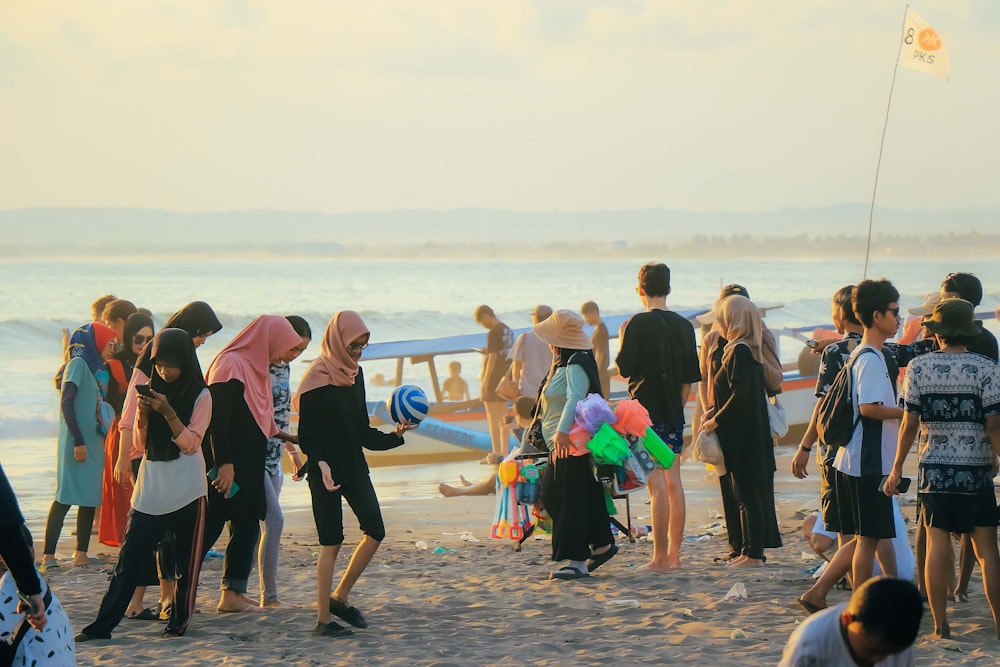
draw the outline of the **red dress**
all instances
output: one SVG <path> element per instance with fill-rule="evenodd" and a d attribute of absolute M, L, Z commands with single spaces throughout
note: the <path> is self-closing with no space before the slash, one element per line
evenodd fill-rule
<path fill-rule="evenodd" d="M 114 471 L 119 449 L 119 416 L 116 417 L 106 437 L 102 495 L 102 505 L 99 524 L 98 537 L 100 543 L 114 547 L 121 547 L 124 535 L 128 513 L 131 508 L 131 496 L 134 489 L 130 480 L 125 487 L 120 485 L 114 480 Z M 113 359 L 106 362 L 110 373 L 109 390 L 116 389 L 123 395 L 128 385 L 124 366 L 119 360 Z"/>

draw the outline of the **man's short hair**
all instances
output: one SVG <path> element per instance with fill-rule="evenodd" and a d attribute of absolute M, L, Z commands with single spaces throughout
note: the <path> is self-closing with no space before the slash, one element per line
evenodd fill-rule
<path fill-rule="evenodd" d="M 979 306 L 982 300 L 983 290 L 981 282 L 974 274 L 968 273 L 949 273 L 941 283 L 942 290 L 946 292 L 956 293 L 960 298 L 970 302 L 975 306 Z"/>
<path fill-rule="evenodd" d="M 490 306 L 486 305 L 480 305 L 475 308 L 474 314 L 474 318 L 476 322 L 480 322 L 482 318 L 487 316 L 496 318 L 494 311 Z"/>
<path fill-rule="evenodd" d="M 852 307 L 855 315 L 865 328 L 869 328 L 873 326 L 875 312 L 884 312 L 888 310 L 890 304 L 899 300 L 899 294 L 895 287 L 885 278 L 878 280 L 864 280 L 855 287 L 852 294 Z"/>
<path fill-rule="evenodd" d="M 532 397 L 520 396 L 514 403 L 514 409 L 517 415 L 523 419 L 532 419 L 534 414 L 535 406 L 535 399 L 531 398 Z"/>
<path fill-rule="evenodd" d="M 855 285 L 846 285 L 837 291 L 833 297 L 833 301 L 836 306 L 842 310 L 848 322 L 857 325 L 861 325 L 853 310 L 852 299 L 853 290 L 855 289 Z"/>
<path fill-rule="evenodd" d="M 532 315 L 538 322 L 542 322 L 552 315 L 553 310 L 549 305 L 539 304 L 532 310 Z"/>
<path fill-rule="evenodd" d="M 580 309 L 581 313 L 592 313 L 599 314 L 599 308 L 596 302 L 592 301 L 588 301 L 583 303 Z"/>
<path fill-rule="evenodd" d="M 111 302 L 117 300 L 116 296 L 112 294 L 104 294 L 92 303 L 92 317 L 94 321 L 99 321 L 103 314 L 105 307 Z"/>
<path fill-rule="evenodd" d="M 116 299 L 106 304 L 102 314 L 102 318 L 105 323 L 110 323 L 119 320 L 127 320 L 129 316 L 137 312 L 137 308 L 131 301 L 119 299 Z"/>
<path fill-rule="evenodd" d="M 295 331 L 300 337 L 312 339 L 312 333 L 311 328 L 307 321 L 303 317 L 296 315 L 290 315 L 285 318 L 292 326 Z"/>
<path fill-rule="evenodd" d="M 670 269 L 664 263 L 649 262 L 640 268 L 638 276 L 639 285 L 647 296 L 657 297 L 662 296 L 667 296 L 670 291 Z"/>
<path fill-rule="evenodd" d="M 912 645 L 918 633 L 923 612 L 923 604 L 919 591 L 910 581 L 885 577 L 867 579 L 852 595 L 846 611 L 862 626 L 866 634 L 872 635 L 884 642 L 885 648 L 897 653 Z"/>

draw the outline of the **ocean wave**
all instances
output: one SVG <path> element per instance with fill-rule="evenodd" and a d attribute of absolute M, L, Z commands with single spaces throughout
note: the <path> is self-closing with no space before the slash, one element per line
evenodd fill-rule
<path fill-rule="evenodd" d="M 47 418 L 40 416 L 27 416 L 23 417 L 15 416 L 8 417 L 0 416 L 0 440 L 29 439 L 45 438 L 50 437 L 54 438 L 58 436 L 59 430 L 59 423 L 57 419 Z"/>

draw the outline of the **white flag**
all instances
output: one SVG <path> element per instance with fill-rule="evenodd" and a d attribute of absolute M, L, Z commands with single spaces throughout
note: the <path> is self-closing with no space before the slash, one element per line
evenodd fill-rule
<path fill-rule="evenodd" d="M 941 38 L 935 30 L 911 9 L 907 7 L 903 31 L 901 47 L 898 64 L 941 78 L 946 79 L 949 75 L 949 61 L 947 51 Z"/>

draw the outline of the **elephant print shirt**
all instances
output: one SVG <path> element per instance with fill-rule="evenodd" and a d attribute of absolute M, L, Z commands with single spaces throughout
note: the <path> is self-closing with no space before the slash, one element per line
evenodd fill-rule
<path fill-rule="evenodd" d="M 918 493 L 944 493 L 974 495 L 992 488 L 992 449 L 984 429 L 985 419 L 1000 414 L 1000 369 L 991 359 L 975 353 L 951 353 L 936 352 L 922 356 L 911 362 L 904 387 L 905 410 L 920 416 Z"/>

